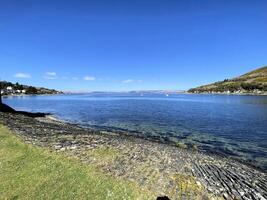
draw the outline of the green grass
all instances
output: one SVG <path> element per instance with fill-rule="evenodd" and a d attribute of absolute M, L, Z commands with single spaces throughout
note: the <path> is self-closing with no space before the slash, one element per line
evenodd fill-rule
<path fill-rule="evenodd" d="M 106 176 L 93 167 L 84 165 L 73 159 L 69 159 L 62 154 L 52 152 L 47 149 L 39 148 L 22 142 L 4 127 L 0 124 L 0 199 L 71 199 L 125 199 L 149 199 L 149 193 L 145 190 L 140 189 L 139 187 L 132 183 L 120 180 L 110 176 Z"/>
<path fill-rule="evenodd" d="M 266 76 L 262 77 L 257 77 L 254 81 L 261 83 L 267 83 L 267 76 L 265 77 Z"/>

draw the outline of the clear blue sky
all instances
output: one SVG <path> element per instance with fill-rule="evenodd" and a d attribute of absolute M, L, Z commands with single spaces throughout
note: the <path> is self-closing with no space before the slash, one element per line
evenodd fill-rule
<path fill-rule="evenodd" d="M 117 91 L 124 90 L 157 89 L 185 89 L 215 81 L 236 76 L 267 64 L 267 0 L 261 0 L 117 0 L 86 0 L 82 1 L 34 0 L 30 1 L 20 0 L 0 0 L 0 60 L 1 78 L 9 81 L 64 90 Z"/>

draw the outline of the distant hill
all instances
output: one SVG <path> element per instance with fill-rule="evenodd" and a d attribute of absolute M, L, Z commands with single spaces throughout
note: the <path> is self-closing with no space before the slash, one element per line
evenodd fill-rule
<path fill-rule="evenodd" d="M 267 66 L 263 67 L 247 73 L 238 77 L 231 79 L 226 79 L 223 81 L 216 82 L 211 84 L 205 85 L 188 90 L 189 93 L 233 93 L 240 94 L 244 93 L 259 94 L 267 94 Z"/>
<path fill-rule="evenodd" d="M 24 85 L 17 83 L 13 83 L 5 81 L 0 81 L 0 84 L 1 94 L 5 95 L 24 94 L 58 94 L 63 92 L 61 92 L 53 89 L 49 89 L 42 87 L 36 87 L 32 86 Z"/>

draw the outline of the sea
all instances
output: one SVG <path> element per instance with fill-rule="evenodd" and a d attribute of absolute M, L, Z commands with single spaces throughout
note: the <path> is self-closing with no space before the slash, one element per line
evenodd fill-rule
<path fill-rule="evenodd" d="M 237 95 L 179 94 L 149 93 L 138 93 L 126 92 L 118 93 L 94 92 L 85 94 L 44 95 L 32 96 L 11 96 L 3 98 L 3 102 L 18 110 L 37 112 L 47 112 L 62 120 L 85 127 L 92 128 L 104 131 L 116 131 L 122 134 L 129 134 L 135 136 L 167 143 L 181 143 L 186 144 L 188 148 L 197 147 L 200 151 L 229 157 L 240 160 L 255 166 L 267 172 L 267 96 Z"/>

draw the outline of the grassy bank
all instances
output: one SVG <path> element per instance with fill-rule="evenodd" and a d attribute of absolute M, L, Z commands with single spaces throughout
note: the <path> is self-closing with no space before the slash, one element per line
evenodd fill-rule
<path fill-rule="evenodd" d="M 8 130 L 4 126 L 0 125 L 0 199 L 102 199 L 148 199 L 148 194 L 135 185 L 131 183 L 121 181 L 109 176 L 105 176 L 92 167 L 86 166 L 78 163 L 77 161 L 69 159 L 60 154 L 26 144 L 22 142 Z"/>

